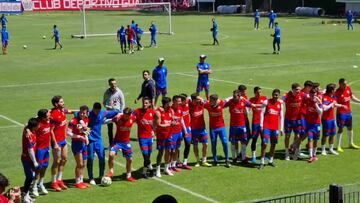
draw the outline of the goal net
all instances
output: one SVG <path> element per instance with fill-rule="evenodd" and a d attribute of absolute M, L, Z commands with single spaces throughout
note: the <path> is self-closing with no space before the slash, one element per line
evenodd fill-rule
<path fill-rule="evenodd" d="M 83 38 L 103 36 L 114 36 L 121 25 L 125 27 L 131 24 L 132 19 L 143 29 L 144 33 L 149 33 L 148 29 L 150 26 L 151 22 L 155 22 L 159 34 L 173 34 L 172 28 L 171 9 L 171 2 L 160 2 L 158 3 L 142 3 L 128 4 L 130 3 L 122 4 L 85 4 L 80 7 L 81 25 L 80 34 L 73 34 L 72 38 Z"/>

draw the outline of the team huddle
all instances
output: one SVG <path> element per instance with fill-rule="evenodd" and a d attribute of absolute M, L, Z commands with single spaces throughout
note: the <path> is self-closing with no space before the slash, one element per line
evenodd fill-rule
<path fill-rule="evenodd" d="M 259 169 L 264 169 L 266 149 L 270 143 L 270 151 L 267 165 L 275 167 L 274 154 L 279 135 L 285 134 L 285 160 L 308 159 L 309 164 L 317 161 L 317 149 L 322 124 L 321 155 L 336 154 L 343 151 L 341 144 L 343 128 L 347 128 L 350 148 L 359 149 L 353 142 L 352 118 L 350 100 L 360 104 L 360 100 L 353 95 L 350 87 L 345 79 L 340 79 L 338 89 L 334 83 L 326 85 L 325 91 L 320 90 L 320 83 L 305 81 L 303 88 L 297 83 L 293 83 L 290 90 L 281 96 L 280 89 L 274 89 L 270 98 L 262 95 L 261 87 L 254 87 L 254 97 L 248 98 L 246 85 L 239 85 L 229 98 L 220 99 L 217 94 L 210 94 L 210 83 L 211 65 L 205 62 L 207 56 L 201 55 L 197 65 L 198 77 L 196 92 L 189 96 L 184 93 L 167 98 L 167 69 L 164 63 L 164 58 L 159 58 L 159 64 L 153 69 L 153 80 L 148 70 L 143 71 L 144 81 L 141 92 L 136 101 L 142 99 L 141 107 L 134 109 L 125 106 L 125 99 L 123 93 L 117 86 L 116 80 L 112 78 L 108 81 L 110 88 L 105 92 L 103 103 L 105 111 L 99 102 L 95 102 L 90 110 L 86 105 L 80 106 L 78 110 L 70 110 L 65 107 L 64 99 L 60 96 L 54 96 L 51 101 L 53 106 L 52 110 L 42 109 L 37 112 L 38 117 L 29 120 L 23 131 L 22 143 L 23 149 L 21 157 L 26 178 L 23 192 L 25 201 L 30 202 L 29 190 L 35 197 L 39 195 L 38 189 L 44 194 L 48 193 L 44 185 L 44 176 L 49 163 L 50 145 L 52 149 L 53 161 L 51 168 L 52 180 L 51 187 L 56 191 L 65 190 L 69 187 L 64 184 L 62 176 L 67 159 L 67 150 L 70 145 L 76 162 L 74 187 L 84 189 L 96 184 L 93 172 L 93 163 L 95 152 L 99 160 L 99 177 L 105 177 L 105 150 L 101 133 L 102 125 L 108 124 L 109 144 L 108 170 L 106 177 L 114 177 L 114 157 L 121 151 L 126 160 L 126 180 L 132 182 L 136 181 L 131 172 L 133 151 L 130 141 L 132 125 L 137 124 L 137 138 L 143 157 L 143 166 L 142 177 L 146 179 L 154 175 L 158 178 L 162 177 L 161 164 L 164 163 L 163 174 L 171 176 L 182 169 L 192 170 L 188 160 L 192 143 L 196 161 L 194 167 L 202 166 L 207 167 L 218 166 L 220 161 L 217 155 L 217 138 L 220 137 L 225 159 L 225 167 L 231 167 L 228 142 L 231 143 L 232 164 L 256 164 L 256 147 L 258 138 L 262 139 Z M 151 159 L 155 137 L 158 152 L 154 171 Z M 228 107 L 230 116 L 228 137 L 225 127 L 224 111 Z M 207 160 L 208 136 L 210 137 L 213 160 L 211 165 Z M 302 154 L 300 148 L 302 142 L 307 139 L 308 155 Z M 205 109 L 208 113 L 210 130 L 208 134 L 204 117 Z M 88 173 L 89 184 L 83 181 L 85 165 Z M 246 155 L 246 148 L 250 143 L 252 154 L 250 159 Z M 116 123 L 116 135 L 112 137 L 112 123 Z M 66 114 L 74 114 L 67 125 Z M 182 144 L 184 142 L 183 161 L 180 161 Z M 334 145 L 334 136 L 337 135 L 337 147 L 335 152 Z M 157 99 L 162 95 L 161 104 L 157 106 Z M 325 151 L 327 139 L 329 143 L 329 152 Z M 205 99 L 199 96 L 205 89 Z M 290 143 L 291 133 L 295 134 L 291 145 Z M 202 146 L 200 157 L 198 146 L 200 142 Z M 66 141 L 67 136 L 71 138 L 71 144 Z M 252 113 L 251 124 L 249 118 Z"/>

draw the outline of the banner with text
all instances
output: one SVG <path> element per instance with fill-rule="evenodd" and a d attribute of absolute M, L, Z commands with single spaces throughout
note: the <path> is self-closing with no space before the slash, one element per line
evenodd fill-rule
<path fill-rule="evenodd" d="M 22 13 L 23 11 L 22 5 L 20 0 L 0 0 L 0 13 Z"/>

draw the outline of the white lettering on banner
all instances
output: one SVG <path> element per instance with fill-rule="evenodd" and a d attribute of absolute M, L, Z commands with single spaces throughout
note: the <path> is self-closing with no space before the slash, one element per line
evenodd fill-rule
<path fill-rule="evenodd" d="M 16 2 L 11 3 L 7 2 L 1 2 L 0 5 L 0 10 L 4 12 L 21 12 L 21 4 L 20 2 L 14 3 Z"/>
<path fill-rule="evenodd" d="M 53 0 L 53 8 L 56 9 L 61 9 L 61 1 L 59 0 Z"/>

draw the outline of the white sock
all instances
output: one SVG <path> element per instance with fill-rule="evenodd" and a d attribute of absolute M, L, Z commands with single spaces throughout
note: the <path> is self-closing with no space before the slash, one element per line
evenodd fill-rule
<path fill-rule="evenodd" d="M 126 173 L 126 177 L 129 178 L 131 177 L 131 171 L 130 173 Z"/>
<path fill-rule="evenodd" d="M 273 163 L 273 157 L 270 157 L 269 163 Z"/>
<path fill-rule="evenodd" d="M 246 146 L 247 145 L 243 144 L 242 143 L 241 148 L 242 160 L 245 160 L 246 158 Z"/>
<path fill-rule="evenodd" d="M 148 165 L 149 170 L 153 170 L 153 168 L 151 164 Z"/>
<path fill-rule="evenodd" d="M 348 130 L 347 134 L 348 133 L 349 142 L 349 145 L 353 145 L 353 130 Z"/>
<path fill-rule="evenodd" d="M 335 144 L 330 144 L 330 151 L 333 151 L 334 145 Z"/>
<path fill-rule="evenodd" d="M 317 153 L 317 148 L 314 148 L 313 153 L 314 158 L 315 157 Z"/>
<path fill-rule="evenodd" d="M 54 175 L 52 179 L 52 182 L 56 182 L 57 180 L 57 175 Z"/>
<path fill-rule="evenodd" d="M 80 177 L 79 177 L 74 180 L 76 180 L 76 184 L 81 183 L 82 182 Z"/>
<path fill-rule="evenodd" d="M 80 176 L 80 181 L 83 182 L 83 175 Z"/>
<path fill-rule="evenodd" d="M 322 145 L 322 151 L 326 151 L 326 145 Z"/>
<path fill-rule="evenodd" d="M 202 160 L 203 164 L 205 162 L 207 162 L 207 157 L 203 157 Z"/>
<path fill-rule="evenodd" d="M 188 159 L 184 159 L 183 165 L 187 165 L 188 161 Z"/>
<path fill-rule="evenodd" d="M 161 170 L 161 168 L 159 164 L 157 167 L 156 165 L 156 170 L 159 171 Z"/>
<path fill-rule="evenodd" d="M 287 147 L 285 150 L 285 156 L 289 156 L 289 149 Z"/>
<path fill-rule="evenodd" d="M 337 149 L 342 147 L 341 146 L 342 133 L 338 133 L 337 136 Z"/>
<path fill-rule="evenodd" d="M 44 181 L 44 177 L 42 177 L 41 179 L 40 177 L 39 185 L 43 186 Z"/>
<path fill-rule="evenodd" d="M 169 164 L 165 164 L 165 170 L 169 170 Z"/>
<path fill-rule="evenodd" d="M 172 165 L 172 167 L 176 167 L 176 161 L 172 161 L 171 167 Z"/>
<path fill-rule="evenodd" d="M 265 158 L 263 157 L 261 157 L 260 163 L 263 164 L 265 163 Z"/>
<path fill-rule="evenodd" d="M 313 148 L 309 148 L 309 156 L 312 157 L 313 157 Z"/>
<path fill-rule="evenodd" d="M 231 147 L 232 157 L 233 161 L 236 157 L 235 146 L 235 145 L 232 144 Z"/>
<path fill-rule="evenodd" d="M 146 174 L 147 170 L 147 167 L 143 167 L 143 174 Z"/>
<path fill-rule="evenodd" d="M 62 172 L 58 172 L 57 179 L 58 180 L 62 180 Z"/>
<path fill-rule="evenodd" d="M 37 188 L 38 184 L 38 179 L 35 179 L 33 185 L 33 187 Z"/>
<path fill-rule="evenodd" d="M 256 151 L 253 151 L 252 153 L 252 157 L 256 157 Z"/>

